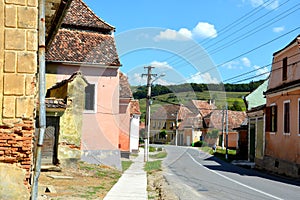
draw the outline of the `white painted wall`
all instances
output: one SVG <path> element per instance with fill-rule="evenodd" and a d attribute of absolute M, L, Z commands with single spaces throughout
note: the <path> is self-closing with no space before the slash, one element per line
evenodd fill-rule
<path fill-rule="evenodd" d="M 131 117 L 130 124 L 130 152 L 132 152 L 134 150 L 138 150 L 139 148 L 139 126 L 140 116 L 138 115 L 134 115 Z"/>

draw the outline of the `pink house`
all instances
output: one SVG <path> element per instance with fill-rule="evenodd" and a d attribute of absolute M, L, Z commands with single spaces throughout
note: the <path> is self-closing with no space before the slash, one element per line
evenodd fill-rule
<path fill-rule="evenodd" d="M 89 85 L 85 89 L 85 104 L 84 111 L 82 115 L 82 133 L 81 140 L 82 160 L 92 163 L 110 165 L 120 169 L 119 132 L 119 67 L 121 66 L 116 49 L 115 42 L 113 35 L 115 28 L 102 20 L 94 14 L 92 10 L 81 0 L 73 0 L 59 30 L 47 52 L 47 71 L 46 80 L 48 89 L 57 82 L 67 79 L 75 72 L 80 71 Z M 74 113 L 78 115 L 82 113 Z"/>
<path fill-rule="evenodd" d="M 265 154 L 261 163 L 261 167 L 271 171 L 295 177 L 300 177 L 300 98 L 300 69 L 299 65 L 300 59 L 300 34 L 295 39 L 290 42 L 287 46 L 273 54 L 273 58 L 272 71 L 270 77 L 267 91 L 265 93 L 267 102 L 265 111 L 266 117 L 266 122 L 265 127 L 266 131 L 265 136 Z"/>

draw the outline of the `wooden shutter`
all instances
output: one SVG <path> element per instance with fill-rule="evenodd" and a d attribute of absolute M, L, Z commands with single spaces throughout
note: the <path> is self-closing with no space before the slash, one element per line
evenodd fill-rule
<path fill-rule="evenodd" d="M 265 131 L 267 132 L 271 132 L 271 107 L 266 107 L 265 112 L 266 116 L 265 127 Z"/>

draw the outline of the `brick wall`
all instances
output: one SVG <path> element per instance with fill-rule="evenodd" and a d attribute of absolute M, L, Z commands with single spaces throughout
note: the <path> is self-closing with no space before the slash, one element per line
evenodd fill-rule
<path fill-rule="evenodd" d="M 32 133 L 34 128 L 32 121 L 23 121 L 23 124 L 15 124 L 13 127 L 5 125 L 0 126 L 0 162 L 11 164 L 14 164 L 26 170 L 26 184 L 27 186 L 30 178 L 30 170 L 32 162 L 32 141 L 33 137 Z"/>
<path fill-rule="evenodd" d="M 38 15 L 37 0 L 0 0 L 0 162 L 13 164 L 19 166 L 27 171 L 25 180 L 29 181 L 30 170 L 32 162 L 32 147 L 34 128 L 34 113 L 35 105 L 36 83 L 37 61 L 38 39 L 38 33 L 37 29 L 38 23 Z"/>

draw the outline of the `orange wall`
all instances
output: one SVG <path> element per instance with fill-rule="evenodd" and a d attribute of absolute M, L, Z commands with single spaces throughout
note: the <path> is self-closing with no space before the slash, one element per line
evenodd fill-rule
<path fill-rule="evenodd" d="M 281 71 L 282 63 L 282 59 L 288 56 L 288 67 L 287 80 L 283 82 L 289 82 L 295 80 L 299 80 L 300 76 L 300 70 L 299 63 L 293 65 L 289 65 L 290 64 L 295 63 L 300 61 L 299 48 L 300 47 L 294 46 L 294 47 L 287 49 L 283 52 L 282 53 L 275 56 L 273 60 L 272 71 L 269 82 L 268 89 L 273 88 L 282 84 L 282 69 Z M 296 55 L 297 56 L 292 56 L 292 55 Z"/>
<path fill-rule="evenodd" d="M 298 101 L 300 98 L 300 89 L 288 91 L 280 92 L 273 94 L 267 96 L 267 106 L 274 104 L 276 104 L 278 109 L 277 114 L 277 133 L 266 133 L 266 149 L 265 154 L 272 157 L 300 164 L 300 136 L 298 130 L 299 123 L 298 118 Z M 296 63 L 300 61 L 300 55 L 294 56 L 292 55 L 299 54 L 299 48 L 297 42 L 295 44 L 287 48 L 283 51 L 276 55 L 273 60 L 272 72 L 270 78 L 268 89 L 273 88 L 292 81 L 300 79 L 300 63 Z M 290 135 L 283 135 L 283 111 L 284 101 L 288 100 L 290 101 Z M 282 69 L 280 69 L 282 66 L 282 59 L 288 56 L 288 63 L 287 80 L 282 82 Z"/>
<path fill-rule="evenodd" d="M 120 105 L 119 126 L 120 131 L 119 138 L 119 149 L 123 151 L 130 151 L 130 126 L 129 128 L 130 122 L 130 110 L 129 101 L 120 101 Z"/>
<path fill-rule="evenodd" d="M 300 97 L 300 90 L 287 95 L 271 97 L 267 99 L 267 105 L 270 105 L 274 103 L 277 105 L 277 133 L 266 133 L 266 149 L 265 153 L 269 156 L 293 162 L 300 164 L 300 136 L 298 132 L 298 100 Z M 291 118 L 290 127 L 290 135 L 284 135 L 283 126 L 283 105 L 285 100 L 290 100 L 290 120 Z"/>

